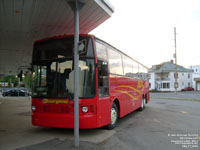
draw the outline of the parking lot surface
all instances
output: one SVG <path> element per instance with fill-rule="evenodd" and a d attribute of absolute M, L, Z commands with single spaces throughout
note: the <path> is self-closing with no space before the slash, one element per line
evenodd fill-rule
<path fill-rule="evenodd" d="M 173 93 L 152 93 L 150 102 L 142 112 L 136 111 L 121 119 L 120 119 L 116 128 L 112 130 L 105 130 L 105 128 L 85 130 L 80 130 L 80 149 L 83 150 L 123 150 L 169 150 L 200 150 L 200 100 L 200 92 L 181 92 L 176 95 Z M 31 99 L 28 97 L 0 97 L 0 150 L 59 150 L 74 149 L 73 144 L 73 130 L 69 129 L 65 129 L 49 128 L 32 126 L 31 121 Z"/>

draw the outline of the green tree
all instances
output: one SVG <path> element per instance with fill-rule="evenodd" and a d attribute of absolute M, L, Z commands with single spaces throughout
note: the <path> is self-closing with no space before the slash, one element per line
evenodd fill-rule
<path fill-rule="evenodd" d="M 32 75 L 28 74 L 27 74 L 23 77 L 23 81 L 22 81 L 25 85 L 26 88 L 31 89 L 32 85 Z"/>
<path fill-rule="evenodd" d="M 7 75 L 9 76 L 6 76 L 0 79 L 0 82 L 8 82 L 8 84 L 10 87 L 12 83 L 13 84 L 15 88 L 18 84 L 18 78 L 17 77 L 12 75 Z"/>

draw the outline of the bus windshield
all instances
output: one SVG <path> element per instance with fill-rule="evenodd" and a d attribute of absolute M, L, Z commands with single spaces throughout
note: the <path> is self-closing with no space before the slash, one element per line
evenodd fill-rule
<path fill-rule="evenodd" d="M 34 46 L 33 59 L 33 97 L 44 98 L 64 98 L 73 99 L 74 91 L 74 72 L 73 63 L 74 65 L 73 58 L 73 39 L 65 39 L 66 40 L 60 39 L 55 39 L 51 42 L 47 41 L 44 43 L 40 43 Z M 80 54 L 79 67 L 79 98 L 91 98 L 96 96 L 96 92 L 95 67 L 95 60 L 93 54 L 93 50 L 92 45 L 90 40 L 85 40 L 85 51 Z"/>

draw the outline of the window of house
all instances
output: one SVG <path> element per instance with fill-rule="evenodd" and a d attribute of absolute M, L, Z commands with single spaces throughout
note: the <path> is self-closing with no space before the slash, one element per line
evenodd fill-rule
<path fill-rule="evenodd" d="M 190 74 L 188 74 L 188 79 L 190 79 Z"/>
<path fill-rule="evenodd" d="M 162 84 L 158 83 L 157 84 L 157 89 L 160 89 Z"/>
<path fill-rule="evenodd" d="M 162 83 L 162 88 L 165 89 L 169 89 L 170 87 L 170 83 Z"/>
<path fill-rule="evenodd" d="M 167 88 L 166 87 L 166 83 L 163 83 L 163 89 Z"/>
<path fill-rule="evenodd" d="M 167 83 L 167 88 L 170 88 L 170 83 Z"/>
<path fill-rule="evenodd" d="M 178 74 L 178 73 L 174 73 L 174 78 L 176 78 L 176 76 L 178 80 Z"/>

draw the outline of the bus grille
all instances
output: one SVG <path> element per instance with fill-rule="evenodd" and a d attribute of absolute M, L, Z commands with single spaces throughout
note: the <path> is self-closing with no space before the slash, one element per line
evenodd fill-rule
<path fill-rule="evenodd" d="M 73 106 L 69 105 L 65 105 L 55 104 L 45 104 L 41 106 L 40 112 L 56 113 L 73 113 Z"/>

